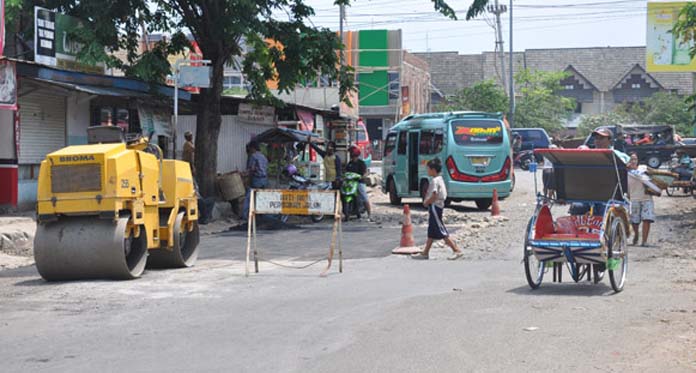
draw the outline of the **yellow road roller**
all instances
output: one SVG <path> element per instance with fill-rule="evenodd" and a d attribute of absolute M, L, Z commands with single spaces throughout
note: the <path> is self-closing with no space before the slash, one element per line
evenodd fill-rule
<path fill-rule="evenodd" d="M 161 150 L 141 136 L 126 136 L 119 127 L 104 126 L 88 128 L 88 144 L 67 147 L 47 155 L 40 168 L 37 195 L 37 229 L 34 242 L 34 257 L 38 271 L 45 280 L 56 281 L 83 279 L 131 279 L 139 277 L 147 267 L 171 268 L 192 266 L 197 259 L 199 238 L 197 197 L 189 164 L 182 161 L 162 159 Z"/>

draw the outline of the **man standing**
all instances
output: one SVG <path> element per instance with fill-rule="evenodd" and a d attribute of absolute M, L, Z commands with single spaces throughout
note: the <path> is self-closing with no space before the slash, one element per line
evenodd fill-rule
<path fill-rule="evenodd" d="M 350 157 L 350 161 L 346 167 L 346 172 L 352 172 L 361 175 L 362 177 L 358 185 L 358 192 L 360 199 L 363 203 L 366 210 L 368 214 L 368 220 L 372 222 L 371 212 L 371 208 L 364 179 L 367 175 L 367 167 L 363 160 L 360 157 L 361 152 L 359 147 L 354 145 L 349 148 Z"/>
<path fill-rule="evenodd" d="M 246 149 L 248 154 L 246 174 L 249 178 L 249 188 L 247 189 L 242 218 L 247 219 L 249 214 L 250 196 L 251 189 L 262 189 L 266 188 L 268 183 L 267 174 L 268 161 L 264 154 L 260 152 L 259 144 L 255 141 L 251 141 L 247 145 Z"/>
<path fill-rule="evenodd" d="M 638 235 L 641 223 L 642 221 L 642 235 L 641 246 L 646 246 L 651 224 L 655 219 L 653 196 L 646 192 L 646 186 L 644 182 L 648 178 L 643 172 L 638 170 L 638 157 L 635 152 L 630 155 L 630 160 L 627 167 L 629 169 L 628 180 L 628 191 L 631 209 L 630 216 L 631 223 L 633 227 L 633 245 L 637 245 L 639 237 Z"/>
<path fill-rule="evenodd" d="M 188 162 L 190 165 L 191 171 L 193 176 L 195 177 L 195 146 L 193 142 L 193 135 L 191 131 L 186 131 L 184 135 L 185 141 L 183 147 L 183 151 L 182 160 Z"/>

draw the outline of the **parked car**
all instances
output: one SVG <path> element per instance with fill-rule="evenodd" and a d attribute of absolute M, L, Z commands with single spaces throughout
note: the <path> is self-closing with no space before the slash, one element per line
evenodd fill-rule
<path fill-rule="evenodd" d="M 677 147 L 674 141 L 674 131 L 672 126 L 662 125 L 614 125 L 610 126 L 602 126 L 595 129 L 595 131 L 603 128 L 612 132 L 613 136 L 612 141 L 615 149 L 626 153 L 635 152 L 639 158 L 639 162 L 647 165 L 652 168 L 659 168 L 662 163 L 671 161 L 673 155 Z M 584 145 L 594 149 L 594 137 L 591 133 L 586 139 Z"/>
<path fill-rule="evenodd" d="M 549 148 L 551 144 L 551 140 L 549 136 L 546 131 L 542 128 L 512 128 L 512 132 L 513 136 L 516 134 L 522 138 L 522 145 L 521 150 L 531 150 L 543 148 Z"/>

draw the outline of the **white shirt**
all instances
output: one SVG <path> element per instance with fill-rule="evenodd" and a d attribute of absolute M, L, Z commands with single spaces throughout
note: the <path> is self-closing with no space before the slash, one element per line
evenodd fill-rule
<path fill-rule="evenodd" d="M 447 192 L 444 180 L 441 175 L 432 178 L 428 190 L 426 194 L 426 201 L 432 197 L 433 193 L 437 193 L 437 197 L 432 204 L 440 208 L 444 208 L 447 196 Z"/>

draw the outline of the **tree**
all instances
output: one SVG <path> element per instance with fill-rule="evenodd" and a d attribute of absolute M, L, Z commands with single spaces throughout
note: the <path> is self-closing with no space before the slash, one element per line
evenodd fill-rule
<path fill-rule="evenodd" d="M 520 96 L 517 102 L 515 113 L 515 127 L 540 127 L 549 132 L 554 132 L 562 128 L 563 123 L 572 112 L 575 106 L 575 100 L 555 94 L 560 90 L 560 81 L 567 76 L 567 72 L 556 72 L 530 71 L 526 69 L 516 74 L 515 79 Z"/>
<path fill-rule="evenodd" d="M 494 81 L 490 80 L 486 80 L 477 83 L 471 87 L 465 88 L 457 93 L 454 97 L 448 99 L 445 103 L 438 105 L 438 111 L 459 111 L 464 110 L 493 112 L 507 112 L 508 108 L 508 99 L 506 94 L 500 86 L 496 85 Z"/>
<path fill-rule="evenodd" d="M 277 103 L 266 84 L 267 80 L 276 79 L 280 91 L 289 92 L 300 82 L 310 80 L 319 75 L 326 76 L 339 83 L 341 97 L 346 98 L 348 92 L 354 89 L 352 68 L 339 67 L 339 56 L 336 52 L 342 48 L 339 36 L 331 30 L 306 25 L 308 19 L 315 11 L 302 0 L 89 0 L 47 0 L 47 7 L 54 8 L 82 19 L 86 24 L 72 36 L 84 45 L 79 57 L 88 61 L 103 61 L 113 67 L 121 67 L 128 75 L 160 83 L 168 71 L 165 54 L 182 49 L 187 42 L 183 32 L 190 32 L 200 48 L 204 58 L 211 61 L 212 69 L 211 88 L 201 90 L 198 100 L 196 140 L 196 168 L 202 194 L 209 196 L 215 193 L 215 174 L 217 167 L 217 143 L 221 122 L 221 98 L 223 91 L 223 67 L 236 57 L 242 58 L 242 70 L 251 86 L 249 97 L 259 103 Z M 143 54 L 138 53 L 141 27 L 150 32 L 161 32 L 173 34 L 170 40 Z M 436 10 L 448 17 L 456 19 L 455 11 L 443 0 L 431 0 Z M 118 50 L 128 50 L 128 63 L 124 64 L 109 53 Z M 350 0 L 336 0 L 336 4 L 350 5 Z M 287 20 L 276 17 L 278 13 L 289 15 Z M 248 46 L 248 51 L 243 50 L 242 41 Z"/>
<path fill-rule="evenodd" d="M 649 124 L 657 124 L 672 125 L 679 134 L 690 134 L 692 131 L 693 115 L 689 112 L 689 105 L 684 98 L 676 94 L 668 92 L 657 92 L 639 104 L 628 105 L 624 104 L 617 108 L 617 112 L 627 118 L 628 123 Z"/>
<path fill-rule="evenodd" d="M 696 3 L 691 2 L 687 2 L 681 10 L 678 18 L 674 25 L 672 32 L 675 38 L 690 46 L 689 54 L 693 60 L 696 56 Z M 692 113 L 696 112 L 696 93 L 686 98 L 686 102 L 689 107 L 689 109 Z M 694 129 L 692 127 L 685 130 L 683 133 L 693 133 Z M 696 123 L 696 116 L 691 116 L 691 124 Z"/>

